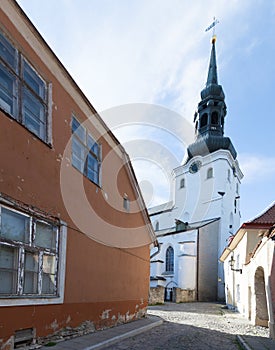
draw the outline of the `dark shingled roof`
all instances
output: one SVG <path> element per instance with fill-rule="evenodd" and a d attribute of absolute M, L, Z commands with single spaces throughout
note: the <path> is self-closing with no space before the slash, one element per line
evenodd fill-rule
<path fill-rule="evenodd" d="M 249 226 L 258 225 L 256 226 L 265 225 L 269 225 L 271 226 L 275 224 L 275 201 L 270 207 L 261 214 L 254 219 L 246 223 L 245 222 L 245 226 Z"/>

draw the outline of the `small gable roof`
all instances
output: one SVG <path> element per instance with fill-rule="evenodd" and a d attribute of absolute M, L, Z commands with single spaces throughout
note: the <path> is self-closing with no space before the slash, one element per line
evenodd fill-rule
<path fill-rule="evenodd" d="M 260 225 L 266 226 L 265 225 L 271 226 L 275 224 L 275 202 L 273 202 L 264 212 L 252 220 L 244 224 L 244 225 L 248 226 L 253 225 L 261 226 Z"/>

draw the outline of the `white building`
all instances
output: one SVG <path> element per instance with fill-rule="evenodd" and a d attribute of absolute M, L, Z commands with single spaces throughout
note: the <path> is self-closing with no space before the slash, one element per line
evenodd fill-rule
<path fill-rule="evenodd" d="M 224 250 L 220 258 L 224 265 L 226 300 L 227 306 L 240 312 L 255 325 L 269 327 L 271 337 L 275 338 L 274 314 L 275 296 L 275 262 L 274 258 L 275 222 L 275 203 L 270 208 L 253 220 L 242 225 L 228 245 Z"/>
<path fill-rule="evenodd" d="M 218 259 L 227 243 L 228 238 L 237 230 L 240 224 L 240 212 L 239 205 L 241 180 L 243 176 L 238 164 L 236 152 L 230 138 L 224 136 L 224 121 L 226 114 L 226 106 L 222 86 L 218 84 L 215 45 L 215 39 L 213 37 L 211 55 L 206 86 L 201 92 L 201 100 L 198 105 L 198 111 L 195 115 L 195 129 L 196 139 L 194 143 L 188 146 L 186 160 L 182 165 L 173 170 L 174 197 L 172 201 L 149 209 L 150 217 L 160 244 L 160 249 L 151 251 L 151 293 L 154 293 L 156 287 L 161 286 L 165 288 L 165 299 L 177 301 L 188 300 L 224 300 L 224 280 L 223 267 Z M 185 297 L 187 292 L 189 298 Z"/>

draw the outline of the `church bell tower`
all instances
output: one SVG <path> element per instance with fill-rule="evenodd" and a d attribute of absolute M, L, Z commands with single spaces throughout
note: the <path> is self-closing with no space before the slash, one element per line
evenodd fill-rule
<path fill-rule="evenodd" d="M 188 153 L 188 160 L 197 155 L 201 155 L 202 156 L 216 151 L 220 149 L 229 150 L 233 158 L 236 159 L 237 153 L 229 137 L 224 137 L 224 125 L 227 109 L 225 102 L 225 96 L 221 85 L 218 84 L 218 80 L 216 58 L 216 51 L 215 47 L 216 39 L 215 35 L 212 39 L 212 46 L 209 66 L 207 80 L 205 88 L 201 92 L 201 100 L 198 105 L 198 110 L 195 114 L 194 122 L 195 122 L 196 141 L 188 147 L 187 151 Z"/>

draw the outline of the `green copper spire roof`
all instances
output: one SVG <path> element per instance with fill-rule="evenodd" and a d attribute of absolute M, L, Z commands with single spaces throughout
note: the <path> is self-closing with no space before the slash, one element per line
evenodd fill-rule
<path fill-rule="evenodd" d="M 214 36 L 212 39 L 212 47 L 210 60 L 208 74 L 206 86 L 208 86 L 211 84 L 218 84 L 217 69 L 216 58 L 216 54 L 215 45 L 216 39 Z"/>
<path fill-rule="evenodd" d="M 201 91 L 201 96 L 202 100 L 209 98 L 211 96 L 215 96 L 224 99 L 224 93 L 221 85 L 218 84 L 217 66 L 216 57 L 216 51 L 215 46 L 216 38 L 217 37 L 213 36 L 212 41 L 212 46 L 210 60 L 209 64 L 207 80 L 205 88 Z"/>
<path fill-rule="evenodd" d="M 195 117 L 196 141 L 187 147 L 188 158 L 186 162 L 188 162 L 193 157 L 198 155 L 203 156 L 207 154 L 215 152 L 219 150 L 228 150 L 234 159 L 236 159 L 237 153 L 229 137 L 224 137 L 224 124 L 227 111 L 225 100 L 225 96 L 221 85 L 218 84 L 216 53 L 215 46 L 216 38 L 215 35 L 212 39 L 212 45 L 207 80 L 205 88 L 201 92 L 201 100 L 198 105 L 198 111 Z"/>

